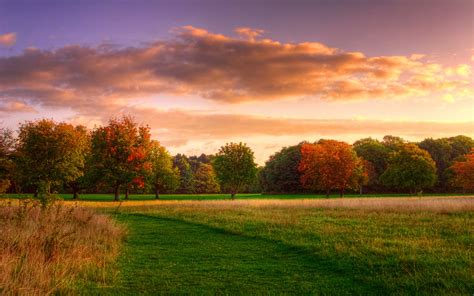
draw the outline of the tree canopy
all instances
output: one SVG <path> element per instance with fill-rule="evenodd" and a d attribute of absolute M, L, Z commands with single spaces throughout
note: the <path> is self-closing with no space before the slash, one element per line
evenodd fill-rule
<path fill-rule="evenodd" d="M 356 180 L 362 180 L 359 175 L 363 173 L 362 165 L 362 161 L 356 154 L 349 144 L 343 142 L 332 140 L 322 140 L 315 144 L 303 144 L 301 147 L 301 161 L 299 165 L 299 169 L 302 174 L 301 181 L 305 187 L 316 191 L 324 191 L 328 197 L 331 190 L 337 189 L 342 197 L 346 188 L 353 188 Z"/>
<path fill-rule="evenodd" d="M 114 191 L 115 200 L 120 200 L 119 191 L 121 186 L 126 186 L 126 197 L 128 197 L 128 186 L 135 184 L 140 187 L 144 187 L 144 179 L 145 171 L 151 170 L 151 165 L 148 159 L 148 155 L 151 144 L 150 131 L 147 126 L 140 126 L 130 117 L 125 116 L 119 119 L 110 119 L 108 125 L 97 128 L 92 132 L 92 157 L 93 169 L 97 171 L 101 181 L 113 187 Z"/>
<path fill-rule="evenodd" d="M 436 178 L 436 167 L 435 163 L 428 152 L 420 148 L 414 144 L 404 144 L 399 151 L 392 152 L 389 158 L 387 170 L 381 175 L 382 182 L 387 186 L 394 188 L 407 189 L 412 193 L 416 193 L 425 188 L 431 187 L 435 184 Z"/>
<path fill-rule="evenodd" d="M 229 143 L 221 147 L 214 159 L 213 164 L 219 182 L 222 190 L 228 191 L 231 195 L 231 198 L 234 199 L 236 194 L 245 186 L 253 182 L 256 178 L 257 166 L 254 160 L 254 153 L 246 144 L 240 143 Z"/>

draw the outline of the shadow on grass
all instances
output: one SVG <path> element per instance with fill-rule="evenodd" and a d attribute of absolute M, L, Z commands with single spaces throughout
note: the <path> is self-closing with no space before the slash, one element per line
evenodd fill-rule
<path fill-rule="evenodd" d="M 119 262 L 121 273 L 117 286 L 111 289 L 102 289 L 100 293 L 141 294 L 155 294 L 159 293 L 172 294 L 326 294 L 378 294 L 388 292 L 383 284 L 368 280 L 364 273 L 368 267 L 357 266 L 354 262 L 342 258 L 322 257 L 306 249 L 284 244 L 278 241 L 239 234 L 201 224 L 182 221 L 177 219 L 139 214 L 120 214 L 115 217 L 129 225 L 130 233 L 124 253 Z"/>

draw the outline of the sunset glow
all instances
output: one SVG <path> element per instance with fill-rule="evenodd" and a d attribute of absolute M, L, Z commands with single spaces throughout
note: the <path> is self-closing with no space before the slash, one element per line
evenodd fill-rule
<path fill-rule="evenodd" d="M 203 1 L 139 1 L 135 2 L 85 1 L 76 3 L 19 1 L 0 1 L 0 122 L 12 128 L 25 121 L 44 117 L 93 127 L 105 122 L 111 117 L 130 114 L 138 121 L 150 125 L 153 136 L 174 153 L 198 154 L 216 152 L 221 145 L 229 141 L 248 142 L 260 164 L 281 147 L 322 138 L 331 138 L 350 142 L 368 136 L 380 138 L 389 133 L 414 141 L 429 137 L 442 137 L 462 134 L 474 137 L 474 84 L 473 77 L 474 47 L 472 19 L 474 9 L 472 1 L 421 1 L 341 1 L 337 4 L 329 1 Z"/>

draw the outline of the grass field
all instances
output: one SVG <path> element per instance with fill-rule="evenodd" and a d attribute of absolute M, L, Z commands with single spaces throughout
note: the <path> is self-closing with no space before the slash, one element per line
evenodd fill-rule
<path fill-rule="evenodd" d="M 474 289 L 473 267 L 474 221 L 474 200 L 470 197 L 454 198 L 414 198 L 306 200 L 168 201 L 146 202 L 129 202 L 118 208 L 106 203 L 81 202 L 90 206 L 104 205 L 111 215 L 128 227 L 129 233 L 117 265 L 120 273 L 110 286 L 90 286 L 88 292 L 106 294 L 246 294 L 365 294 L 423 294 L 428 295 L 471 294 Z"/>
<path fill-rule="evenodd" d="M 240 194 L 236 195 L 237 199 L 315 199 L 326 199 L 326 195 L 306 194 L 263 194 L 255 193 L 253 194 Z M 160 200 L 217 200 L 230 199 L 230 194 L 160 194 Z M 87 201 L 114 201 L 113 194 L 80 194 L 80 200 Z M 346 194 L 344 198 L 390 197 L 410 197 L 410 194 Z M 155 200 L 155 194 L 131 194 L 128 200 Z M 31 198 L 33 194 L 2 194 L 0 198 Z M 65 201 L 72 200 L 72 194 L 58 194 L 56 195 Z M 426 194 L 426 196 L 451 196 L 454 194 L 448 193 L 442 193 L 438 194 Z M 338 194 L 330 195 L 330 198 L 339 198 Z M 457 192 L 456 196 L 469 196 L 469 194 L 458 194 Z M 124 200 L 124 195 L 122 194 L 120 199 Z"/>

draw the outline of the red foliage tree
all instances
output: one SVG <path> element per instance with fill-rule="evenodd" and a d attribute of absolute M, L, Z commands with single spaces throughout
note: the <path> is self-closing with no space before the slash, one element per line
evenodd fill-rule
<path fill-rule="evenodd" d="M 363 163 L 357 156 L 350 145 L 346 143 L 333 140 L 323 140 L 316 144 L 306 144 L 302 145 L 301 150 L 302 157 L 298 169 L 302 173 L 301 180 L 304 187 L 315 190 L 323 190 L 328 197 L 331 190 L 337 189 L 342 197 L 344 194 L 345 189 L 354 187 L 354 180 L 362 179 L 356 175 L 364 174 L 361 168 Z"/>
<path fill-rule="evenodd" d="M 465 161 L 457 161 L 449 168 L 454 172 L 453 185 L 463 188 L 464 191 L 474 191 L 474 149 L 472 149 L 470 154 L 465 156 Z"/>
<path fill-rule="evenodd" d="M 130 186 L 144 187 L 144 177 L 151 167 L 148 156 L 151 145 L 151 141 L 150 130 L 148 126 L 138 126 L 131 117 L 124 116 L 122 119 L 111 119 L 107 126 L 97 128 L 92 134 L 92 151 L 93 163 L 98 179 L 114 187 L 115 200 L 119 200 L 119 191 L 121 186 L 125 186 L 126 193 L 125 198 L 127 199 Z"/>

